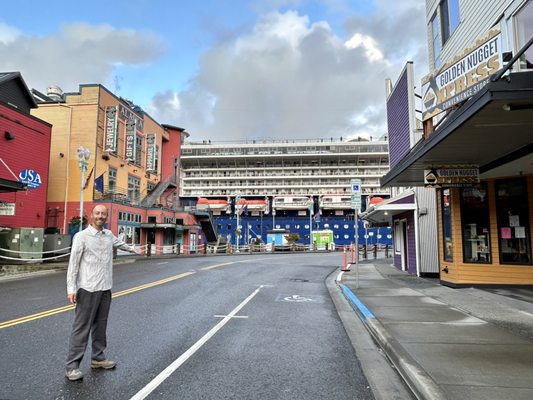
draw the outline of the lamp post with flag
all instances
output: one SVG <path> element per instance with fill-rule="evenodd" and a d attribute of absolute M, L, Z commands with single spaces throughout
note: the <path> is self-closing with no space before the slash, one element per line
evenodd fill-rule
<path fill-rule="evenodd" d="M 88 163 L 90 156 L 90 150 L 81 146 L 77 150 L 79 165 L 81 172 L 80 198 L 80 218 L 79 231 L 81 232 L 83 228 L 83 210 L 84 200 L 85 178 L 85 173 L 88 168 Z"/>
<path fill-rule="evenodd" d="M 236 222 L 236 228 L 235 232 L 236 238 L 236 252 L 239 252 L 239 242 L 241 230 L 240 223 L 240 211 L 238 207 L 241 197 L 240 193 L 235 194 L 235 202 Z"/>

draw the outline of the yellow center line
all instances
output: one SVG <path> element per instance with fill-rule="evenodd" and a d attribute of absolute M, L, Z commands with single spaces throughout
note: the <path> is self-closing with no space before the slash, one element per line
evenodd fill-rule
<path fill-rule="evenodd" d="M 72 310 L 76 307 L 73 304 L 37 313 L 7 321 L 0 323 L 0 329 L 2 329 L 39 319 L 54 315 L 60 313 Z M 112 298 L 116 298 L 128 294 L 163 284 L 177 280 L 186 277 L 195 273 L 196 272 L 187 272 L 181 274 L 160 280 L 135 287 L 118 292 L 112 294 Z"/>

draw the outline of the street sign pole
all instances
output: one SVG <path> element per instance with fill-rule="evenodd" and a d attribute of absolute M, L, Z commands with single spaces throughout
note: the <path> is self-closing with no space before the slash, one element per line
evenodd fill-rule
<path fill-rule="evenodd" d="M 354 215 L 355 222 L 354 220 L 355 232 L 355 249 L 356 255 L 355 259 L 356 263 L 356 289 L 358 289 L 359 285 L 359 259 L 358 238 L 358 210 L 356 207 Z"/>
<path fill-rule="evenodd" d="M 354 230 L 355 252 L 356 252 L 355 257 L 356 279 L 356 289 L 359 285 L 359 253 L 358 222 L 358 218 L 359 210 L 361 207 L 361 194 L 362 190 L 361 183 L 362 185 L 361 179 L 351 179 L 352 203 L 352 207 L 354 210 Z"/>

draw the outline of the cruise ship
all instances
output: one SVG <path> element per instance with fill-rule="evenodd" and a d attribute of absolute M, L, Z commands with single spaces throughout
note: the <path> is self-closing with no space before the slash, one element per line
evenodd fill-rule
<path fill-rule="evenodd" d="M 269 231 L 280 229 L 299 234 L 301 244 L 310 244 L 310 231 L 332 230 L 336 247 L 354 243 L 355 232 L 354 213 L 352 202 L 351 179 L 361 179 L 363 211 L 370 202 L 378 202 L 390 196 L 389 190 L 380 188 L 380 177 L 388 172 L 389 168 L 387 137 L 376 140 L 361 139 L 347 140 L 340 138 L 297 140 L 254 140 L 235 142 L 188 141 L 183 144 L 181 151 L 180 186 L 180 197 L 183 205 L 212 213 L 218 234 L 235 244 L 246 244 L 258 239 L 265 241 Z M 390 227 L 367 228 L 359 221 L 359 243 L 379 244 L 391 244 Z"/>

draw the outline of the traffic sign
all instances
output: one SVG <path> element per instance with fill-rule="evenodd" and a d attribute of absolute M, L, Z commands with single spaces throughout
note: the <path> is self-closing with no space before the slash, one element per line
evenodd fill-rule
<path fill-rule="evenodd" d="M 351 197 L 351 201 L 352 209 L 361 209 L 361 194 L 362 190 L 361 185 L 361 179 L 351 179 L 351 190 L 352 192 Z"/>

